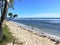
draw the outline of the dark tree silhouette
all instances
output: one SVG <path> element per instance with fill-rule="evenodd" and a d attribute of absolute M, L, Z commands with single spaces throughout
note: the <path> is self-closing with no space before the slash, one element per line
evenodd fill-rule
<path fill-rule="evenodd" d="M 0 4 L 1 5 L 1 8 L 0 9 L 1 9 L 1 21 L 0 21 L 0 40 L 3 37 L 3 26 L 4 26 L 4 23 L 7 16 L 8 8 L 11 8 L 11 7 L 14 8 L 13 6 L 14 3 L 13 2 L 14 2 L 14 0 L 0 0 L 0 1 L 2 4 Z M 4 7 L 4 8 L 3 7 Z M 2 8 L 3 8 L 3 9 Z"/>
<path fill-rule="evenodd" d="M 4 26 L 4 21 L 5 21 L 7 15 L 7 11 L 8 11 L 8 3 L 10 3 L 13 2 L 13 0 L 0 0 L 0 2 L 2 2 L 2 4 L 1 4 L 0 39 L 3 38 L 3 26 Z M 3 4 L 5 4 L 3 5 Z M 5 3 L 4 3 L 5 2 Z M 3 7 L 4 7 L 4 8 Z M 3 9 L 2 8 L 3 8 Z"/>
<path fill-rule="evenodd" d="M 14 18 L 18 16 L 17 14 L 14 14 L 13 18 L 14 16 Z"/>
<path fill-rule="evenodd" d="M 9 19 L 10 21 L 12 17 L 13 19 L 13 13 L 9 13 L 8 15 L 11 17 Z"/>

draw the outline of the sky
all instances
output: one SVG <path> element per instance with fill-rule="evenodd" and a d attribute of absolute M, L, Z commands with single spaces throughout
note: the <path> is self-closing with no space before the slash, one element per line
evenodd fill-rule
<path fill-rule="evenodd" d="M 47 17 L 51 17 L 55 18 L 56 17 L 60 17 L 60 0 L 21 0 L 21 2 L 18 1 L 20 0 L 15 0 L 14 3 L 14 10 L 10 9 L 9 8 L 9 12 L 12 12 L 14 14 L 18 14 L 18 17 L 39 17 L 37 18 L 41 17 L 45 17 L 43 18 Z"/>

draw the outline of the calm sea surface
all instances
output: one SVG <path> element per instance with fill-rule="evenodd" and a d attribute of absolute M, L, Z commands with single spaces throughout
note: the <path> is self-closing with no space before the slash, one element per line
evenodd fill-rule
<path fill-rule="evenodd" d="M 14 20 L 15 22 L 22 23 L 28 25 L 28 26 L 33 26 L 33 27 L 36 27 L 36 28 L 43 29 L 41 31 L 45 32 L 46 33 L 52 34 L 60 37 L 60 20 Z M 40 31 L 40 30 L 39 30 Z"/>

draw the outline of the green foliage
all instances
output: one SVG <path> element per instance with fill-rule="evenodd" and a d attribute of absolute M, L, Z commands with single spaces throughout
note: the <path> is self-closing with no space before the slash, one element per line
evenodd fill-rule
<path fill-rule="evenodd" d="M 14 16 L 14 18 L 18 16 L 17 14 L 14 14 L 13 18 Z"/>
<path fill-rule="evenodd" d="M 6 25 L 4 29 L 5 29 L 3 32 L 5 36 L 7 41 L 10 42 L 13 38 L 12 34 L 11 33 L 10 31 L 9 33 L 9 29 Z"/>
<path fill-rule="evenodd" d="M 11 17 L 13 17 L 13 13 L 11 13 L 7 14 Z"/>
<path fill-rule="evenodd" d="M 9 21 L 11 18 L 14 18 L 18 16 L 17 14 L 12 15 L 14 14 L 10 12 L 9 14 L 8 12 L 8 16 L 10 17 Z"/>
<path fill-rule="evenodd" d="M 5 45 L 9 42 L 12 42 L 14 37 L 12 35 L 9 31 L 9 29 L 6 25 L 4 28 L 3 35 L 3 37 L 0 41 L 0 45 Z"/>

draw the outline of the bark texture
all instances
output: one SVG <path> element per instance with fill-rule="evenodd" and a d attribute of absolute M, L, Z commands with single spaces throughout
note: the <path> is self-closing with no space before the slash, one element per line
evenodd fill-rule
<path fill-rule="evenodd" d="M 3 32 L 4 20 L 6 19 L 8 7 L 8 3 L 7 0 L 5 0 L 4 8 L 1 16 L 0 27 L 0 38 L 4 37 L 3 36 Z"/>

